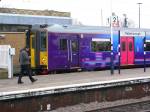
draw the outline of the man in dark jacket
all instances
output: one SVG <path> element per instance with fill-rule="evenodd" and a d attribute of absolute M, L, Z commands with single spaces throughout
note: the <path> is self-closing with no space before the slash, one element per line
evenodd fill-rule
<path fill-rule="evenodd" d="M 34 79 L 32 76 L 30 66 L 30 58 L 28 54 L 29 50 L 29 49 L 30 48 L 26 47 L 20 51 L 19 60 L 21 69 L 21 73 L 19 74 L 18 83 L 18 84 L 22 84 L 23 82 L 21 80 L 22 76 L 26 74 L 27 75 L 28 75 L 32 83 L 33 82 L 34 82 L 38 79 Z"/>

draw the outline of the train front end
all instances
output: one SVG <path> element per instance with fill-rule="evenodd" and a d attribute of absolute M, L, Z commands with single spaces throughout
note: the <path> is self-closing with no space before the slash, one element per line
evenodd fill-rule
<path fill-rule="evenodd" d="M 39 29 L 37 30 L 32 30 L 30 33 L 30 47 L 31 63 L 31 68 L 36 71 L 36 72 L 42 74 L 40 73 L 44 74 L 47 73 L 48 67 L 48 57 L 47 53 L 48 55 L 47 51 L 48 53 L 47 48 L 47 38 L 48 34 L 46 30 L 44 29 Z"/>

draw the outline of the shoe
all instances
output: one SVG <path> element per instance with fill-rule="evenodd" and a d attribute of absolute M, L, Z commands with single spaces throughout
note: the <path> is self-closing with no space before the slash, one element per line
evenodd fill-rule
<path fill-rule="evenodd" d="M 18 84 L 23 84 L 25 82 L 18 82 Z"/>
<path fill-rule="evenodd" d="M 38 80 L 36 79 L 35 79 L 31 82 L 33 83 Z"/>

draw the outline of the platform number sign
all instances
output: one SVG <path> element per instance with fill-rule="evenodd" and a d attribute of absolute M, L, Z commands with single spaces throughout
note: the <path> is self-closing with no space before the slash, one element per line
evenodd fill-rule
<path fill-rule="evenodd" d="M 118 16 L 112 16 L 112 27 L 119 27 L 119 25 Z"/>
<path fill-rule="evenodd" d="M 117 16 L 112 16 L 112 21 L 113 23 L 117 22 Z"/>

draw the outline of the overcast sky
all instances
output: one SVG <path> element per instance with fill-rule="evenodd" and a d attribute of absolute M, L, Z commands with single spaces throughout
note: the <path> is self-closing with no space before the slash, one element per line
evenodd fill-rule
<path fill-rule="evenodd" d="M 125 13 L 130 20 L 134 21 L 136 26 L 138 26 L 138 7 L 137 3 L 140 2 L 144 3 L 141 6 L 141 27 L 146 28 L 150 28 L 150 0 L 112 0 L 112 5 L 111 4 L 111 0 L 1 0 L 0 5 L 2 7 L 12 7 L 26 9 L 36 9 L 40 10 L 47 9 L 51 10 L 64 11 L 71 12 L 71 16 L 79 21 L 80 21 L 85 25 L 95 25 L 97 26 L 102 24 L 102 21 L 105 26 L 106 22 L 106 18 L 109 17 L 111 10 L 110 6 L 112 6 L 112 13 L 113 12 L 115 12 L 120 18 L 124 17 L 122 15 Z M 103 21 L 100 20 L 103 19 Z"/>

